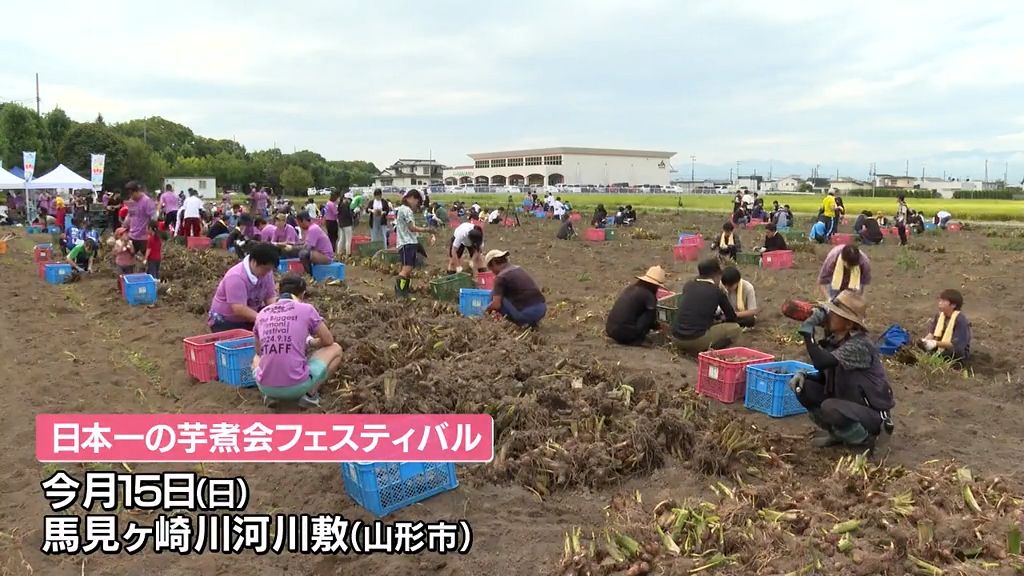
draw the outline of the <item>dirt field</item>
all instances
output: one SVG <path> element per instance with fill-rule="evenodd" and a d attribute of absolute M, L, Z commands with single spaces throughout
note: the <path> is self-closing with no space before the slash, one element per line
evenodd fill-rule
<path fill-rule="evenodd" d="M 546 293 L 550 313 L 539 331 L 525 335 L 501 323 L 462 318 L 426 296 L 427 279 L 443 266 L 448 232 L 443 230 L 413 288 L 422 292 L 414 303 L 392 301 L 393 279 L 361 261 L 349 265 L 347 286 L 318 288 L 312 298 L 346 351 L 346 365 L 324 390 L 326 412 L 488 412 L 495 415 L 498 459 L 491 465 L 459 466 L 460 488 L 398 512 L 388 519 L 469 520 L 476 539 L 470 555 L 445 557 L 174 556 L 143 553 L 138 556 L 49 558 L 40 553 L 42 519 L 48 509 L 38 483 L 53 470 L 34 459 L 34 415 L 43 412 L 267 412 L 256 391 L 190 381 L 182 359 L 181 338 L 205 331 L 205 308 L 219 273 L 232 261 L 217 252 L 198 256 L 168 247 L 160 302 L 153 308 L 130 308 L 119 299 L 114 275 L 106 272 L 62 288 L 45 284 L 36 276 L 29 239 L 18 239 L 0 260 L 0 294 L 5 304 L 0 341 L 0 372 L 8 376 L 9 392 L 3 409 L 5 468 L 0 473 L 0 574 L 480 574 L 681 574 L 706 566 L 716 574 L 915 574 L 914 558 L 944 568 L 947 574 L 1019 574 L 1005 551 L 1007 529 L 1022 522 L 1024 407 L 1020 399 L 1023 375 L 1018 344 L 1024 337 L 1024 294 L 1018 286 L 1023 255 L 1011 230 L 916 236 L 908 252 L 891 245 L 864 248 L 872 258 L 874 281 L 867 291 L 872 329 L 879 332 L 893 322 L 919 333 L 935 309 L 935 295 L 945 287 L 962 289 L 979 359 L 970 374 L 935 366 L 888 364 L 897 402 L 895 434 L 880 444 L 874 464 L 843 458 L 844 451 L 813 451 L 806 442 L 813 426 L 803 417 L 778 419 L 693 397 L 696 366 L 659 343 L 635 350 L 614 345 L 603 336 L 604 316 L 620 290 L 653 263 L 664 266 L 674 287 L 694 275 L 694 263 L 673 262 L 671 247 L 680 232 L 718 229 L 720 220 L 679 213 L 639 224 L 659 240 L 632 239 L 635 229 L 623 229 L 611 243 L 557 242 L 554 223 L 524 218 L 520 228 L 487 227 L 486 246 L 512 250 L 512 260 L 532 272 Z M 250 513 L 344 513 L 347 517 L 370 518 L 345 495 L 336 465 L 206 465 L 207 475 L 245 475 L 253 490 Z M 787 297 L 817 298 L 814 280 L 827 246 L 797 251 L 795 269 L 774 272 L 741 265 L 764 311 L 742 344 L 786 358 L 805 359 L 792 322 L 777 311 Z M 952 464 L 971 467 L 978 511 L 969 508 Z M 661 548 L 655 525 L 689 542 L 677 558 Z M 629 548 L 629 535 L 641 544 L 635 556 L 616 561 L 616 553 Z M 856 518 L 862 522 L 851 538 L 834 524 Z M 382 381 L 394 377 L 401 384 L 395 397 L 385 397 Z M 182 470 L 182 466 L 132 465 L 133 471 Z M 568 558 L 565 537 L 580 526 L 579 547 L 570 537 Z M 396 342 L 402 351 L 426 344 L 407 357 L 389 349 Z M 742 232 L 744 246 L 756 245 L 754 232 Z M 585 382 L 581 391 L 569 385 L 577 377 Z"/>

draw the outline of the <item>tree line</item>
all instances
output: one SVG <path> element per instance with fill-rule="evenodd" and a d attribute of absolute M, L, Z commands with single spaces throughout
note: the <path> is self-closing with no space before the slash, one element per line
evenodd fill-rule
<path fill-rule="evenodd" d="M 314 152 L 305 150 L 286 155 L 276 148 L 250 152 L 233 140 L 207 138 L 196 134 L 188 127 L 157 116 L 108 125 L 100 115 L 92 122 L 76 122 L 59 107 L 41 116 L 27 107 L 13 103 L 0 104 L 0 158 L 4 167 L 21 166 L 23 151 L 37 151 L 35 175 L 41 175 L 62 163 L 84 177 L 89 178 L 92 153 L 105 153 L 104 189 L 117 189 L 130 180 L 144 181 L 152 190 L 158 187 L 164 177 L 213 176 L 220 187 L 239 188 L 252 181 L 291 193 L 304 193 L 308 187 L 346 189 L 352 186 L 369 186 L 379 171 L 372 162 L 329 160 Z"/>

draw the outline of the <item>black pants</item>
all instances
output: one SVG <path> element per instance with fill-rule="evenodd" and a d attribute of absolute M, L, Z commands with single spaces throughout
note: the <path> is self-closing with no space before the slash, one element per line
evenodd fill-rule
<path fill-rule="evenodd" d="M 751 317 L 737 318 L 736 323 L 745 328 L 753 328 L 756 324 L 756 316 L 749 316 Z"/>
<path fill-rule="evenodd" d="M 836 220 L 834 217 L 822 216 L 821 221 L 825 224 L 826 228 L 826 236 L 830 237 L 835 234 L 836 230 L 835 228 Z"/>
<path fill-rule="evenodd" d="M 844 429 L 855 423 L 861 424 L 870 435 L 878 435 L 881 430 L 882 418 L 880 412 L 864 404 L 845 399 L 832 397 L 826 397 L 824 383 L 807 379 L 804 384 L 798 398 L 801 404 L 811 412 L 812 418 L 819 427 L 823 425 L 836 429 Z"/>
<path fill-rule="evenodd" d="M 170 235 L 172 232 L 177 222 L 177 211 L 169 211 L 165 216 L 164 220 L 166 233 Z"/>
<path fill-rule="evenodd" d="M 633 346 L 642 345 L 645 341 L 648 330 L 639 327 L 635 325 L 618 325 L 606 331 L 607 335 L 616 342 L 623 345 Z"/>
<path fill-rule="evenodd" d="M 897 228 L 900 239 L 901 246 L 907 245 L 907 229 L 905 223 L 897 223 Z"/>
<path fill-rule="evenodd" d="M 337 220 L 326 220 L 326 231 L 331 243 L 333 249 L 337 249 L 338 242 L 339 236 L 339 226 Z"/>
<path fill-rule="evenodd" d="M 735 260 L 737 253 L 737 248 L 734 246 L 723 247 L 719 248 L 719 252 L 720 256 L 725 257 L 731 258 Z"/>

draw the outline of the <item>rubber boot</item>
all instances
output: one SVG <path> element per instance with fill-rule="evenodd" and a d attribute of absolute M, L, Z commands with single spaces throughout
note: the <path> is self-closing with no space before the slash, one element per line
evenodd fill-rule
<path fill-rule="evenodd" d="M 812 445 L 819 448 L 826 448 L 842 444 L 842 440 L 835 435 L 832 428 L 821 417 L 819 411 L 815 410 L 808 411 L 809 418 L 820 430 L 816 432 L 811 441 Z"/>
<path fill-rule="evenodd" d="M 399 276 L 396 282 L 396 295 L 400 298 L 408 298 L 410 295 L 411 279 Z"/>
<path fill-rule="evenodd" d="M 843 428 L 839 428 L 834 431 L 834 435 L 842 441 L 846 446 L 855 447 L 862 447 L 870 449 L 874 447 L 874 437 L 859 423 L 854 423 Z"/>
<path fill-rule="evenodd" d="M 403 289 L 403 285 L 402 278 L 398 277 L 395 281 L 395 294 L 396 298 L 403 298 L 404 296 Z"/>

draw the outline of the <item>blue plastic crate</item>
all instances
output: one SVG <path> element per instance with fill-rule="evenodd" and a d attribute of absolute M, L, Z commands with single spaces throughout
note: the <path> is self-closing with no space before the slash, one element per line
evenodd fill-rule
<path fill-rule="evenodd" d="M 42 232 L 42 228 L 38 226 L 27 226 L 26 229 L 26 233 L 29 234 L 38 234 Z"/>
<path fill-rule="evenodd" d="M 491 290 L 466 288 L 461 288 L 459 292 L 459 310 L 462 315 L 472 317 L 483 316 L 485 309 L 491 304 Z"/>
<path fill-rule="evenodd" d="M 53 264 L 46 264 L 44 277 L 46 282 L 52 284 L 63 284 L 72 272 L 72 268 L 70 264 L 58 263 Z"/>
<path fill-rule="evenodd" d="M 935 223 L 929 222 L 924 224 L 925 231 L 926 230 L 934 230 L 938 228 L 938 227 Z"/>
<path fill-rule="evenodd" d="M 781 361 L 746 366 L 746 389 L 744 405 L 747 409 L 758 411 L 773 417 L 783 417 L 806 413 L 806 409 L 800 403 L 795 394 L 788 386 L 789 379 L 800 370 L 813 374 L 817 372 L 812 365 L 796 361 Z"/>
<path fill-rule="evenodd" d="M 124 297 L 129 305 L 151 305 L 155 303 L 157 299 L 157 282 L 155 278 L 148 274 L 130 274 L 124 276 Z"/>
<path fill-rule="evenodd" d="M 52 249 L 52 243 L 39 243 L 34 246 L 35 249 L 43 250 L 46 249 Z"/>
<path fill-rule="evenodd" d="M 890 356 L 895 355 L 900 348 L 910 343 L 911 339 L 911 335 L 899 325 L 895 324 L 885 330 L 879 339 L 878 344 L 879 352 L 884 356 Z"/>
<path fill-rule="evenodd" d="M 221 341 L 215 344 L 215 348 L 218 380 L 231 386 L 246 388 L 257 386 L 252 372 L 251 364 L 255 354 L 254 344 L 256 340 L 252 337 Z"/>
<path fill-rule="evenodd" d="M 346 493 L 357 503 L 378 517 L 383 516 L 436 495 L 456 488 L 458 484 L 455 467 L 453 463 L 341 463 L 341 473 Z"/>
<path fill-rule="evenodd" d="M 344 281 L 345 277 L 345 264 L 336 262 L 331 264 L 321 265 L 312 265 L 312 275 L 315 282 L 323 282 L 331 279 Z"/>
<path fill-rule="evenodd" d="M 290 262 L 294 260 L 299 260 L 297 259 L 289 259 L 281 258 L 277 267 L 277 272 L 284 274 L 288 272 L 289 261 Z"/>
<path fill-rule="evenodd" d="M 612 226 L 616 225 L 616 218 L 613 216 L 607 216 L 605 220 L 605 225 L 608 226 Z"/>
<path fill-rule="evenodd" d="M 47 231 L 47 233 L 52 234 L 59 234 L 63 231 L 62 230 L 59 226 L 53 225 L 55 226 L 48 226 Z"/>
<path fill-rule="evenodd" d="M 535 210 L 534 213 L 535 217 L 540 218 L 546 218 L 547 216 L 546 212 L 542 210 Z"/>

